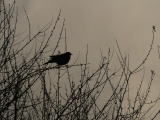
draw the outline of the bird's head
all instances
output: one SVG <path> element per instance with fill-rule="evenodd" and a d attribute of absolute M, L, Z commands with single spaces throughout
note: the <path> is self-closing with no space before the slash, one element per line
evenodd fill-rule
<path fill-rule="evenodd" d="M 70 56 L 72 55 L 72 53 L 68 52 L 65 53 Z"/>

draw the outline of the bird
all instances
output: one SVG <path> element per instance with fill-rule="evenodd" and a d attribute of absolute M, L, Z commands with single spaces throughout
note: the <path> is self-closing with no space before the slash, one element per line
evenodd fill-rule
<path fill-rule="evenodd" d="M 64 65 L 68 63 L 70 59 L 72 54 L 69 52 L 64 53 L 62 54 L 49 56 L 50 58 L 48 62 L 47 62 L 43 64 L 53 63 L 57 63 L 59 65 Z"/>

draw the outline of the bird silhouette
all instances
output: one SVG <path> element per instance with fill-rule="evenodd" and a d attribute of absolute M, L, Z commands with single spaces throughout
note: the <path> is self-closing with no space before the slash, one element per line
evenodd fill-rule
<path fill-rule="evenodd" d="M 69 52 L 64 53 L 59 55 L 48 56 L 50 57 L 50 60 L 47 62 L 43 64 L 53 63 L 57 63 L 59 65 L 64 65 L 68 63 L 72 54 Z"/>

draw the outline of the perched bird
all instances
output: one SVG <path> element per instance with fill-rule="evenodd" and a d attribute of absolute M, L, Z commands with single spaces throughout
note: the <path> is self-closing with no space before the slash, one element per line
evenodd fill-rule
<path fill-rule="evenodd" d="M 64 65 L 68 63 L 72 54 L 69 52 L 67 52 L 63 54 L 50 56 L 50 60 L 47 62 L 43 64 L 53 63 L 57 63 L 59 65 Z"/>

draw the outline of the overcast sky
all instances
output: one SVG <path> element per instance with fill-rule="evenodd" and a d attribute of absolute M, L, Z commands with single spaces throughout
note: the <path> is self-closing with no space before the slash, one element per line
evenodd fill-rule
<path fill-rule="evenodd" d="M 156 34 L 155 39 L 154 48 L 150 56 L 146 65 L 146 71 L 149 75 L 150 70 L 154 69 L 157 77 L 155 81 L 153 90 L 159 92 L 159 87 L 160 81 L 158 76 L 159 72 L 160 65 L 160 61 L 158 58 L 157 47 L 160 43 L 159 39 L 160 39 L 159 31 L 160 23 L 160 0 L 98 0 L 17 0 L 19 7 L 20 14 L 19 15 L 20 18 L 19 23 L 22 29 L 26 27 L 23 23 L 26 19 L 23 8 L 23 6 L 26 10 L 30 19 L 34 31 L 38 30 L 38 27 L 41 27 L 45 25 L 50 21 L 53 15 L 53 20 L 55 20 L 61 8 L 62 11 L 61 14 L 61 24 L 65 17 L 65 27 L 67 30 L 68 51 L 69 51 L 76 55 L 80 52 L 81 55 L 85 54 L 87 43 L 89 46 L 89 55 L 91 62 L 93 66 L 98 62 L 97 58 L 100 57 L 100 48 L 105 54 L 109 47 L 116 48 L 115 40 L 116 38 L 121 49 L 124 54 L 129 52 L 130 56 L 130 62 L 134 66 L 141 62 L 147 53 L 151 43 L 152 37 L 152 26 L 155 25 L 156 27 Z M 13 0 L 6 0 L 7 3 Z"/>
<path fill-rule="evenodd" d="M 53 14 L 54 21 L 60 9 L 62 10 L 61 16 L 62 22 L 64 18 L 66 19 L 65 26 L 67 29 L 68 42 L 69 40 L 72 44 L 71 49 L 75 47 L 77 51 L 81 51 L 81 46 L 86 46 L 84 45 L 89 44 L 90 49 L 94 48 L 95 52 L 99 53 L 99 47 L 103 50 L 110 46 L 115 46 L 115 39 L 117 39 L 121 47 L 125 52 L 129 52 L 131 54 L 139 54 L 140 58 L 145 51 L 146 51 L 150 44 L 152 36 L 152 26 L 155 25 L 157 30 L 156 38 L 159 38 L 158 32 L 160 22 L 159 24 L 160 19 L 159 10 L 160 10 L 159 5 L 160 1 L 156 0 L 136 0 L 132 1 L 124 0 L 118 1 L 120 0 L 91 0 L 93 1 L 87 0 L 45 0 L 17 0 L 19 4 L 19 9 L 22 13 L 19 15 L 21 18 L 19 23 L 23 23 L 23 20 L 26 19 L 25 15 L 23 11 L 23 7 L 26 9 L 31 22 L 35 30 L 37 30 L 39 26 L 43 26 L 48 23 L 51 19 Z"/>

